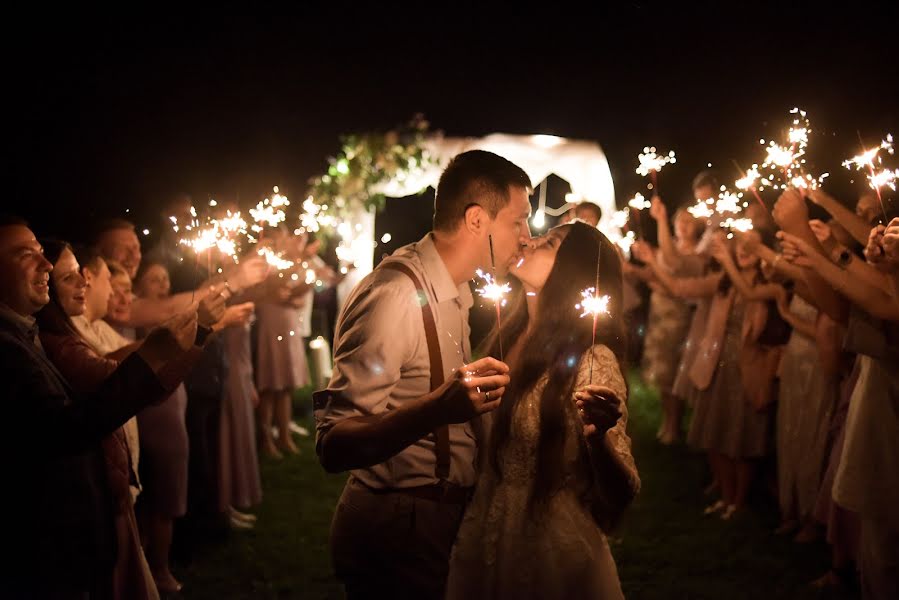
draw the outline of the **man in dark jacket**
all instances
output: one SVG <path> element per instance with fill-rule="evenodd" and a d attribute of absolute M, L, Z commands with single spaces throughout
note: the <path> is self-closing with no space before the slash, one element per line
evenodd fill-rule
<path fill-rule="evenodd" d="M 170 375 L 174 362 L 183 361 L 196 336 L 196 314 L 180 316 L 150 335 L 139 351 L 131 355 L 94 394 L 78 397 L 43 352 L 32 315 L 49 301 L 48 286 L 51 269 L 35 236 L 22 220 L 0 216 L 0 382 L 3 405 L 0 458 L 5 479 L 4 502 L 12 504 L 3 513 L 12 516 L 4 536 L 9 558 L 5 560 L 0 596 L 22 598 L 106 598 L 116 553 L 113 531 L 113 513 L 100 441 L 147 405 L 167 398 L 177 383 Z"/>

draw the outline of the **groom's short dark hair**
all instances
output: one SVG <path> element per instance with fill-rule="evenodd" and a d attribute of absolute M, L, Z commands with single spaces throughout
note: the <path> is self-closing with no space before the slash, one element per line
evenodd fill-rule
<path fill-rule="evenodd" d="M 500 156 L 490 152 L 479 150 L 473 150 L 458 155 L 452 159 L 440 178 L 435 199 L 435 209 L 433 223 L 434 230 L 447 231 L 454 231 L 462 220 L 467 209 L 473 205 L 479 205 L 495 219 L 501 209 L 507 205 L 510 199 L 509 190 L 510 186 L 520 186 L 530 191 L 532 186 L 529 177 L 520 167 Z"/>

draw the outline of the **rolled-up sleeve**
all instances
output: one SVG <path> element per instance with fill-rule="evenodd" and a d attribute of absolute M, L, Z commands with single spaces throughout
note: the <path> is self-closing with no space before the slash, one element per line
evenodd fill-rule
<path fill-rule="evenodd" d="M 328 388 L 314 393 L 314 401 L 317 436 L 319 440 L 336 424 L 344 419 L 381 413 L 391 408 L 391 396 L 411 359 L 420 351 L 422 332 L 421 304 L 413 284 L 405 275 L 392 271 L 382 270 L 375 272 L 360 284 L 348 300 L 339 319 L 335 341 L 333 374 Z"/>

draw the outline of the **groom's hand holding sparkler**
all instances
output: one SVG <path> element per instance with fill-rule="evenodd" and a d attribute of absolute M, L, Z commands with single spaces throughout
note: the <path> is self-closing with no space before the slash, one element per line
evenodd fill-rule
<path fill-rule="evenodd" d="M 463 366 L 455 375 L 434 392 L 439 422 L 443 424 L 451 424 L 464 423 L 482 414 L 492 411 L 498 407 L 509 381 L 509 367 L 505 363 L 491 357 L 486 357 Z"/>

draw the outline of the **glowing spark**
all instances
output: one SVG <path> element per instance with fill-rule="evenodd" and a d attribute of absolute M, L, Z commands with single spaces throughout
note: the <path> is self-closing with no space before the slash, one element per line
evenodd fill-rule
<path fill-rule="evenodd" d="M 719 194 L 717 202 L 715 204 L 715 211 L 719 214 L 729 213 L 734 214 L 739 214 L 742 210 L 741 205 L 740 207 L 742 195 L 736 195 L 725 189 Z"/>
<path fill-rule="evenodd" d="M 631 208 L 638 210 L 649 209 L 652 205 L 651 201 L 645 199 L 645 198 L 642 194 L 638 192 L 633 198 L 629 200 L 628 205 Z"/>
<path fill-rule="evenodd" d="M 885 187 L 896 190 L 896 181 L 899 177 L 899 169 L 893 170 L 883 168 L 883 163 L 881 151 L 885 151 L 890 155 L 894 154 L 893 136 L 888 134 L 878 147 L 863 151 L 860 155 L 850 158 L 842 163 L 845 168 L 850 169 L 854 166 L 856 170 L 868 169 L 869 173 L 867 177 L 870 187 L 879 193 L 880 188 Z"/>
<path fill-rule="evenodd" d="M 719 224 L 721 228 L 725 228 L 741 232 L 745 232 L 753 230 L 753 224 L 750 218 L 741 218 L 735 219 L 729 217 Z"/>
<path fill-rule="evenodd" d="M 504 306 L 506 303 L 506 296 L 511 290 L 511 285 L 507 283 L 499 285 L 490 274 L 478 269 L 476 275 L 484 281 L 485 285 L 475 290 L 481 297 L 491 300 L 498 306 Z"/>
<path fill-rule="evenodd" d="M 710 200 L 709 201 L 699 200 L 695 205 L 687 208 L 687 210 L 694 218 L 709 219 L 714 213 L 708 202 L 715 202 Z"/>
<path fill-rule="evenodd" d="M 608 295 L 599 296 L 595 288 L 590 286 L 581 292 L 582 299 L 580 303 L 576 304 L 575 308 L 583 311 L 580 317 L 590 316 L 610 315 L 608 307 L 610 299 Z"/>
<path fill-rule="evenodd" d="M 754 165 L 746 172 L 745 176 L 739 179 L 735 183 L 735 185 L 738 189 L 745 190 L 751 189 L 755 187 L 755 182 L 760 179 L 760 174 L 758 170 L 758 165 Z"/>
<path fill-rule="evenodd" d="M 267 263 L 280 271 L 294 266 L 294 262 L 281 258 L 283 257 L 276 255 L 270 248 L 263 248 L 258 250 L 258 254 L 265 257 Z"/>
<path fill-rule="evenodd" d="M 677 162 L 674 151 L 669 152 L 667 156 L 656 154 L 656 147 L 644 147 L 643 152 L 638 156 L 639 164 L 636 173 L 643 176 L 647 176 L 652 172 L 659 173 L 666 164 Z"/>
<path fill-rule="evenodd" d="M 616 211 L 612 215 L 612 223 L 616 228 L 620 229 L 624 228 L 627 224 L 629 219 L 629 210 L 626 206 L 624 209 Z"/>

